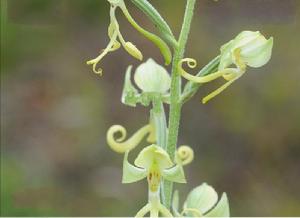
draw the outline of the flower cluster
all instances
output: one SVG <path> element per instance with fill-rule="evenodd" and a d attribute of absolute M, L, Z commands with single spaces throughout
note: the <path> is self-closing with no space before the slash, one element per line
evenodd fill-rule
<path fill-rule="evenodd" d="M 194 157 L 194 152 L 189 146 L 185 145 L 179 147 L 175 156 L 175 164 L 159 143 L 157 134 L 160 134 L 159 127 L 155 122 L 155 118 L 151 116 L 150 123 L 142 127 L 131 136 L 130 138 L 126 139 L 126 129 L 120 125 L 114 125 L 110 127 L 107 133 L 107 142 L 111 149 L 119 153 L 124 153 L 123 170 L 123 183 L 130 183 L 138 181 L 147 177 L 149 195 L 147 204 L 137 213 L 137 217 L 143 216 L 149 212 L 151 216 L 156 216 L 160 213 L 164 216 L 172 216 L 171 212 L 161 203 L 161 183 L 164 180 L 180 183 L 186 182 L 182 166 L 191 163 Z M 149 59 L 137 68 L 134 75 L 134 81 L 137 87 L 136 89 L 131 82 L 131 67 L 127 71 L 124 86 L 122 102 L 133 107 L 137 103 L 144 105 L 149 105 L 151 101 L 153 104 L 153 114 L 155 111 L 156 105 L 160 105 L 169 94 L 171 80 L 169 75 L 165 68 L 157 64 L 153 59 Z M 146 141 L 151 144 L 147 146 L 140 152 L 133 165 L 128 162 L 128 156 L 129 152 L 142 142 L 147 135 Z M 121 137 L 115 138 L 116 133 L 119 133 Z"/>
<path fill-rule="evenodd" d="M 116 10 L 120 9 L 127 20 L 136 30 L 158 47 L 165 60 L 166 66 L 172 62 L 172 54 L 167 44 L 172 46 L 175 52 L 173 62 L 173 71 L 172 78 L 166 69 L 151 58 L 137 67 L 133 76 L 131 64 L 126 70 L 123 90 L 121 100 L 123 104 L 134 107 L 138 104 L 151 108 L 148 122 L 128 138 L 126 128 L 120 125 L 113 125 L 108 129 L 106 137 L 109 147 L 114 151 L 124 155 L 122 183 L 131 183 L 146 179 L 148 183 L 148 202 L 137 212 L 136 217 L 142 217 L 149 213 L 152 218 L 161 215 L 167 217 L 175 216 L 180 217 L 229 217 L 229 206 L 226 193 L 222 193 L 220 200 L 216 191 L 210 186 L 205 183 L 193 189 L 188 195 L 181 209 L 179 205 L 179 195 L 177 190 L 172 196 L 172 183 L 186 183 L 183 166 L 192 162 L 194 158 L 194 152 L 191 147 L 184 145 L 177 147 L 176 140 L 169 139 L 178 137 L 174 134 L 174 126 L 178 128 L 180 108 L 186 100 L 195 94 L 201 84 L 210 82 L 222 77 L 226 83 L 202 99 L 203 104 L 222 92 L 245 73 L 248 67 L 258 68 L 264 65 L 270 60 L 273 44 L 273 38 L 266 39 L 259 31 L 243 31 L 220 48 L 220 55 L 199 71 L 198 75 L 191 75 L 183 69 L 184 62 L 191 68 L 195 68 L 197 64 L 195 59 L 189 58 L 180 59 L 182 52 L 180 45 L 180 39 L 185 39 L 180 35 L 178 42 L 174 37 L 169 27 L 159 14 L 147 0 L 131 0 L 135 5 L 150 18 L 157 28 L 164 40 L 141 27 L 133 18 L 127 10 L 124 0 L 107 0 L 110 5 L 110 23 L 108 30 L 109 43 L 97 57 L 86 63 L 93 66 L 93 71 L 97 74 L 102 74 L 102 69 L 96 67 L 105 55 L 122 47 L 132 56 L 142 62 L 143 54 L 132 42 L 126 41 L 121 33 L 119 24 L 116 15 Z M 138 145 L 143 143 L 145 138 L 146 144 L 137 156 L 133 165 L 128 160 L 129 153 Z M 168 126 L 165 111 L 165 104 L 171 104 L 169 119 L 170 126 Z M 181 94 L 181 78 L 178 74 L 189 81 Z M 193 8 L 194 1 L 188 1 L 187 8 Z M 190 19 L 185 19 L 184 25 L 189 25 Z M 178 121 L 173 123 L 172 117 Z M 172 198 L 172 214 L 170 210 Z M 181 28 L 185 31 L 190 28 Z M 172 112 L 177 107 L 178 111 Z"/>

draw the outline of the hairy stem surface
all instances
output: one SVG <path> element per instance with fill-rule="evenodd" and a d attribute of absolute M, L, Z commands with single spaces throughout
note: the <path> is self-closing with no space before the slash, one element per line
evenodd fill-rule
<path fill-rule="evenodd" d="M 169 125 L 168 140 L 167 147 L 167 151 L 171 158 L 174 160 L 177 142 L 180 119 L 181 107 L 182 105 L 180 101 L 181 91 L 181 78 L 178 71 L 177 67 L 179 62 L 183 57 L 190 29 L 195 4 L 197 0 L 187 0 L 184 18 L 180 35 L 178 42 L 178 46 L 175 50 L 174 55 L 172 67 L 171 90 L 170 88 L 171 96 L 170 104 Z M 165 207 L 170 208 L 172 194 L 173 184 L 170 182 L 164 181 L 164 185 Z"/>

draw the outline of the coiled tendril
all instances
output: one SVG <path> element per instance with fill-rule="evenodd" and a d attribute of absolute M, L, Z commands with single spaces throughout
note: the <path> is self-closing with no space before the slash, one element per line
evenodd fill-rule
<path fill-rule="evenodd" d="M 202 99 L 202 103 L 205 103 L 219 94 L 227 88 L 245 72 L 245 68 L 244 68 L 241 63 L 241 68 L 227 68 L 208 75 L 202 76 L 195 76 L 188 73 L 183 69 L 182 65 L 185 61 L 187 63 L 188 67 L 193 68 L 195 68 L 197 64 L 196 60 L 195 60 L 191 58 L 183 58 L 178 64 L 178 70 L 182 77 L 186 79 L 195 83 L 207 83 L 219 78 L 222 77 L 227 81 L 226 83 Z M 238 57 L 238 54 L 235 55 Z"/>
<path fill-rule="evenodd" d="M 192 148 L 186 145 L 184 145 L 180 146 L 177 150 L 177 156 L 180 160 L 182 165 L 186 165 L 192 162 L 194 158 L 194 152 Z"/>
<path fill-rule="evenodd" d="M 127 135 L 127 131 L 126 131 L 125 127 L 124 127 L 120 125 L 114 125 L 109 128 L 107 134 L 107 142 L 111 149 L 119 153 L 123 153 L 127 151 L 131 150 L 137 146 L 147 134 L 149 134 L 146 140 L 150 143 L 155 143 L 155 132 L 154 128 L 152 124 L 149 124 L 144 126 L 134 133 L 131 137 L 126 140 L 125 139 Z M 118 138 L 115 138 L 115 134 L 116 134 L 119 133 L 122 135 Z"/>

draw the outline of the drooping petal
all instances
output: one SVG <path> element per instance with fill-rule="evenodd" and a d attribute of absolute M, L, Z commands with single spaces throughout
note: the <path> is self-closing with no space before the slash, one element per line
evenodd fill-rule
<path fill-rule="evenodd" d="M 112 51 L 113 48 L 115 44 L 115 41 L 117 37 L 117 33 L 114 33 L 111 38 L 109 43 L 105 49 L 100 53 L 100 55 L 93 59 L 88 61 L 87 62 L 88 65 L 92 65 L 93 67 L 93 69 L 94 73 L 102 75 L 102 69 L 100 68 L 97 69 L 97 65 L 103 58 L 103 57 L 111 51 Z"/>
<path fill-rule="evenodd" d="M 139 168 L 134 166 L 128 162 L 128 153 L 130 152 L 126 152 L 124 156 L 123 165 L 123 172 L 122 183 L 130 183 L 138 181 L 144 179 L 147 175 L 147 170 L 145 169 Z"/>
<path fill-rule="evenodd" d="M 162 175 L 164 179 L 170 181 L 178 183 L 186 183 L 185 174 L 184 176 L 184 171 L 181 164 L 178 164 L 173 167 L 168 169 L 164 169 L 162 172 Z"/>
<path fill-rule="evenodd" d="M 229 81 L 214 91 L 212 92 L 208 95 L 202 99 L 202 103 L 204 104 L 206 103 L 213 98 L 218 95 L 222 92 L 227 88 L 243 74 L 240 74 L 240 76 L 238 76 L 235 78 Z"/>
<path fill-rule="evenodd" d="M 140 217 L 144 217 L 149 211 L 150 213 L 151 205 L 152 204 L 147 203 L 146 205 L 139 210 L 135 216 L 135 217 L 139 218 Z"/>

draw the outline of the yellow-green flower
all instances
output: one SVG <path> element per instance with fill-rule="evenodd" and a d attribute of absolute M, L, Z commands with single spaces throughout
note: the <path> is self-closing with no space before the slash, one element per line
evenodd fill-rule
<path fill-rule="evenodd" d="M 223 193 L 221 197 L 218 202 L 218 195 L 216 191 L 215 191 L 213 187 L 205 183 L 201 184 L 203 185 L 198 186 L 191 191 L 188 195 L 185 201 L 181 212 L 179 212 L 179 195 L 177 190 L 174 193 L 172 204 L 174 215 L 182 217 L 184 216 L 189 217 L 229 217 L 230 215 L 229 205 L 226 193 Z"/>
<path fill-rule="evenodd" d="M 172 215 L 166 207 L 160 203 L 160 186 L 162 179 L 167 180 L 174 182 L 180 183 L 184 183 L 186 182 L 182 165 L 173 163 L 168 155 L 165 150 L 158 146 L 153 144 L 146 147 L 141 151 L 137 157 L 134 162 L 135 166 L 128 162 L 128 152 L 125 153 L 123 165 L 123 176 L 122 183 L 130 183 L 138 181 L 142 179 L 147 178 L 148 184 L 148 189 L 149 193 L 148 202 L 136 215 L 137 217 L 141 217 L 150 211 L 150 216 L 157 217 L 160 212 L 164 216 L 171 217 Z"/>
<path fill-rule="evenodd" d="M 193 82 L 198 83 L 206 83 L 216 79 L 222 76 L 227 82 L 219 88 L 211 93 L 202 100 L 203 103 L 205 103 L 223 91 L 235 81 L 243 75 L 246 71 L 247 66 L 256 68 L 260 67 L 264 65 L 270 60 L 272 52 L 273 42 L 273 37 L 266 39 L 260 32 L 248 31 L 244 31 L 239 34 L 232 40 L 225 44 L 221 48 L 220 63 L 217 72 L 204 76 L 194 76 L 188 73 L 182 68 L 182 64 L 186 62 L 190 68 L 196 67 L 196 60 L 189 58 L 182 59 L 179 63 L 178 67 L 179 71 L 183 77 Z M 231 68 L 230 65 L 235 65 L 235 68 Z"/>
<path fill-rule="evenodd" d="M 102 75 L 102 69 L 97 67 L 97 65 L 103 58 L 106 55 L 110 52 L 117 50 L 122 45 L 125 50 L 132 56 L 140 61 L 144 58 L 141 52 L 132 42 L 126 41 L 120 31 L 120 27 L 115 15 L 116 9 L 120 8 L 126 18 L 129 22 L 134 28 L 148 39 L 154 43 L 160 50 L 164 58 L 167 65 L 171 63 L 172 56 L 171 52 L 168 46 L 162 39 L 139 26 L 129 13 L 123 0 L 107 0 L 110 4 L 110 24 L 108 28 L 108 35 L 110 40 L 106 48 L 102 50 L 100 54 L 95 58 L 91 60 L 87 61 L 87 64 L 93 66 L 93 71 L 97 74 Z"/>
<path fill-rule="evenodd" d="M 142 61 L 143 57 L 143 56 L 139 49 L 134 45 L 130 42 L 126 41 L 125 40 L 120 31 L 119 24 L 116 18 L 115 13 L 116 9 L 121 6 L 125 6 L 123 0 L 108 0 L 111 5 L 110 10 L 110 24 L 108 28 L 108 35 L 110 39 L 110 41 L 107 46 L 100 54 L 100 55 L 93 59 L 88 61 L 87 62 L 88 65 L 93 65 L 93 71 L 97 74 L 103 75 L 102 74 L 102 70 L 101 68 L 97 69 L 97 65 L 102 59 L 105 55 L 120 48 L 121 44 L 125 50 L 131 55 L 137 59 Z"/>

